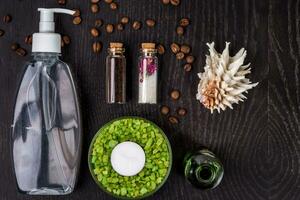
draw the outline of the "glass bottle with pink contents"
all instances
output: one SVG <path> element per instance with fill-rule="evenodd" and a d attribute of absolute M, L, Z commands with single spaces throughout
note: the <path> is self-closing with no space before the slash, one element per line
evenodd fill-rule
<path fill-rule="evenodd" d="M 142 43 L 141 53 L 138 60 L 139 74 L 139 90 L 138 103 L 142 103 L 155 104 L 157 103 L 158 93 L 157 95 L 158 77 L 158 64 L 157 51 L 154 43 Z"/>

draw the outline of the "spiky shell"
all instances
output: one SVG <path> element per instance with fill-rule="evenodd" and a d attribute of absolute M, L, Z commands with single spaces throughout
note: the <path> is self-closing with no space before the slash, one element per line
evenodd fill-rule
<path fill-rule="evenodd" d="M 239 102 L 247 98 L 243 93 L 247 93 L 248 90 L 256 86 L 259 83 L 251 83 L 251 81 L 245 77 L 247 74 L 251 73 L 250 63 L 245 65 L 243 65 L 247 53 L 244 48 L 240 49 L 236 55 L 232 57 L 229 56 L 229 42 L 226 42 L 226 46 L 221 55 L 216 51 L 214 47 L 214 42 L 206 44 L 209 48 L 209 55 L 206 56 L 206 64 L 204 68 L 204 73 L 198 73 L 200 80 L 198 87 L 198 92 L 196 98 L 207 108 L 211 110 L 211 114 L 215 110 L 219 111 L 224 110 L 228 107 L 233 109 L 232 105 Z"/>

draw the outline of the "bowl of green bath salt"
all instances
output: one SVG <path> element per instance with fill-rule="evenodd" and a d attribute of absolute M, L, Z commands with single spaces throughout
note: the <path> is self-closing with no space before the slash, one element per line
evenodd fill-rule
<path fill-rule="evenodd" d="M 168 139 L 162 130 L 157 125 L 150 121 L 139 117 L 122 117 L 111 121 L 104 125 L 96 134 L 91 142 L 89 150 L 88 161 L 90 172 L 94 180 L 102 190 L 115 197 L 121 199 L 142 199 L 153 194 L 161 188 L 166 181 L 170 173 L 172 165 L 172 150 Z M 118 172 L 112 163 L 116 163 L 113 159 L 112 152 L 115 152 L 115 149 L 123 144 L 128 142 L 137 144 L 144 153 L 143 166 L 137 174 L 128 176 Z M 120 163 L 120 167 L 124 166 L 125 163 Z M 121 153 L 121 160 L 122 158 L 122 151 Z"/>

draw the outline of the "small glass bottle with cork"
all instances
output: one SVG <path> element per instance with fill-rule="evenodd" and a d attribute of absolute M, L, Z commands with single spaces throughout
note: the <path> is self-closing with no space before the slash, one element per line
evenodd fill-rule
<path fill-rule="evenodd" d="M 139 75 L 139 90 L 138 103 L 144 103 L 155 104 L 157 103 L 157 99 L 158 73 L 158 65 L 157 50 L 155 47 L 155 43 L 142 43 L 142 47 L 140 51 L 140 55 L 138 59 Z"/>
<path fill-rule="evenodd" d="M 111 44 L 110 42 L 110 46 L 108 49 L 108 55 L 106 59 L 106 102 L 111 104 L 112 103 L 118 103 L 122 104 L 126 103 L 126 59 L 124 55 L 125 49 L 123 46 L 123 43 L 116 42 L 112 42 Z"/>

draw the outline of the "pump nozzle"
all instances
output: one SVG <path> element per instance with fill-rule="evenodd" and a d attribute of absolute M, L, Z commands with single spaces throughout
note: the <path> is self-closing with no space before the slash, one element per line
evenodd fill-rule
<path fill-rule="evenodd" d="M 38 8 L 39 13 L 40 12 L 39 33 L 37 33 L 33 34 L 32 51 L 33 52 L 51 52 L 60 53 L 61 51 L 61 36 L 58 34 L 53 32 L 55 31 L 54 13 L 60 13 L 72 15 L 76 12 L 75 11 L 67 9 L 57 8 Z"/>
<path fill-rule="evenodd" d="M 53 32 L 55 31 L 54 14 L 55 13 L 62 13 L 72 15 L 76 12 L 75 11 L 67 9 L 57 8 L 38 8 L 38 10 L 40 13 L 40 19 L 39 28 L 39 32 Z"/>

